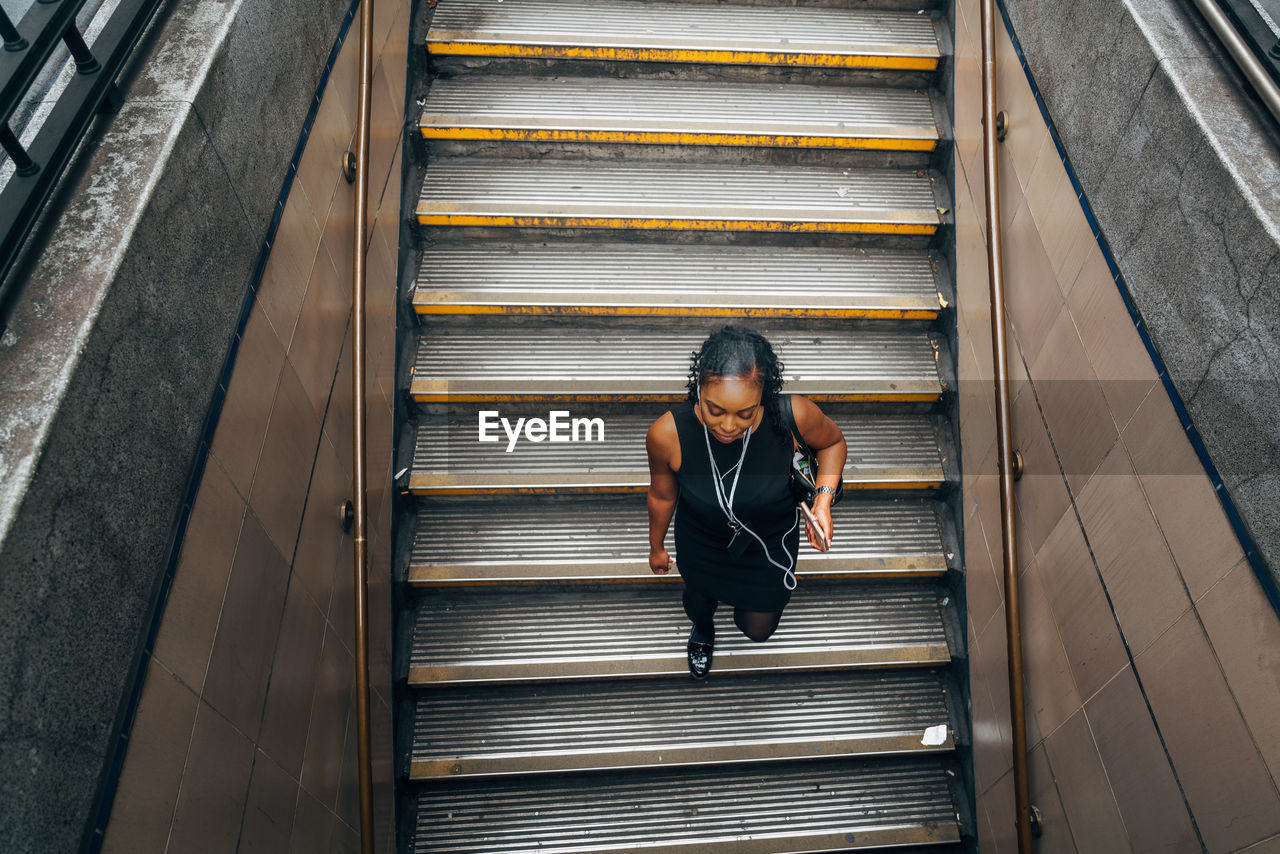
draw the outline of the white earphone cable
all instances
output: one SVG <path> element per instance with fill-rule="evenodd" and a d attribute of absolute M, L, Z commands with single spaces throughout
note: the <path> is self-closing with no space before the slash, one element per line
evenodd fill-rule
<path fill-rule="evenodd" d="M 760 536 L 733 514 L 733 502 L 751 434 L 751 427 L 747 428 L 744 438 L 742 450 L 733 481 L 727 499 L 724 493 L 721 474 L 712 454 L 708 428 L 702 423 L 707 451 L 712 473 L 713 486 L 719 506 L 731 523 L 750 534 L 762 546 L 767 560 L 773 565 L 783 571 L 783 586 L 790 591 L 796 589 L 798 582 L 794 571 L 796 559 L 785 548 L 786 540 L 799 524 L 800 510 L 796 507 L 792 526 L 781 537 L 782 550 L 789 560 L 789 565 L 785 566 L 773 559 L 766 543 Z"/>

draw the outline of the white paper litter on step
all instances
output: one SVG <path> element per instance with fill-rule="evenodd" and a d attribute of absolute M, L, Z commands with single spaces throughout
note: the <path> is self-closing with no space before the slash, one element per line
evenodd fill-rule
<path fill-rule="evenodd" d="M 947 725 L 943 724 L 929 727 L 925 730 L 921 743 L 925 746 L 939 746 L 944 744 L 947 739 Z"/>

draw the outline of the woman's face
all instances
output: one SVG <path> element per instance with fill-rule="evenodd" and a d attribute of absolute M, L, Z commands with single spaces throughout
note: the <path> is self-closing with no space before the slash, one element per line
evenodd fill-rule
<path fill-rule="evenodd" d="M 714 378 L 699 386 L 699 418 L 717 440 L 728 443 L 742 437 L 748 427 L 756 428 L 759 424 L 763 413 L 762 398 L 762 385 L 750 378 Z"/>

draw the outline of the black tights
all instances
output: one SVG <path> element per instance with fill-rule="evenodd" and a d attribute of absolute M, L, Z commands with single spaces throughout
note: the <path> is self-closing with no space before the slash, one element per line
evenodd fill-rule
<path fill-rule="evenodd" d="M 756 642 L 764 642 L 775 632 L 783 611 L 753 611 L 735 606 L 734 615 L 734 622 L 744 635 Z M 696 631 L 701 637 L 709 639 L 714 636 L 714 625 L 713 616 L 719 602 L 715 599 L 697 592 L 686 586 L 683 595 L 683 604 L 685 612 L 693 623 Z"/>

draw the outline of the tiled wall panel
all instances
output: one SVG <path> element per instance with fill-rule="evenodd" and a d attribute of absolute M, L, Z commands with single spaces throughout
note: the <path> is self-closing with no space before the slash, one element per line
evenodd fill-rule
<path fill-rule="evenodd" d="M 1026 472 L 1015 488 L 1032 799 L 1046 818 L 1040 852 L 1280 850 L 1280 743 L 1273 725 L 1280 698 L 1280 626 L 1181 427 L 1082 209 L 1003 24 L 997 21 L 998 106 L 1010 113 L 1010 131 L 999 151 L 1014 445 L 1024 454 Z M 979 835 L 982 851 L 1015 851 L 999 498 L 995 472 L 993 375 L 982 184 L 978 1 L 958 0 L 956 11 L 955 177 L 960 389 L 966 563 Z"/>
<path fill-rule="evenodd" d="M 317 110 L 242 340 L 149 669 L 104 847 L 107 852 L 194 854 L 209 852 L 342 852 L 358 850 L 352 541 L 339 527 L 339 509 L 352 492 L 351 308 L 353 189 L 341 176 L 341 156 L 354 144 L 359 19 L 348 33 Z M 395 348 L 394 327 L 403 114 L 410 0 L 381 0 L 376 4 L 367 311 L 370 614 L 377 850 L 393 851 L 390 629 L 390 489 Z"/>

